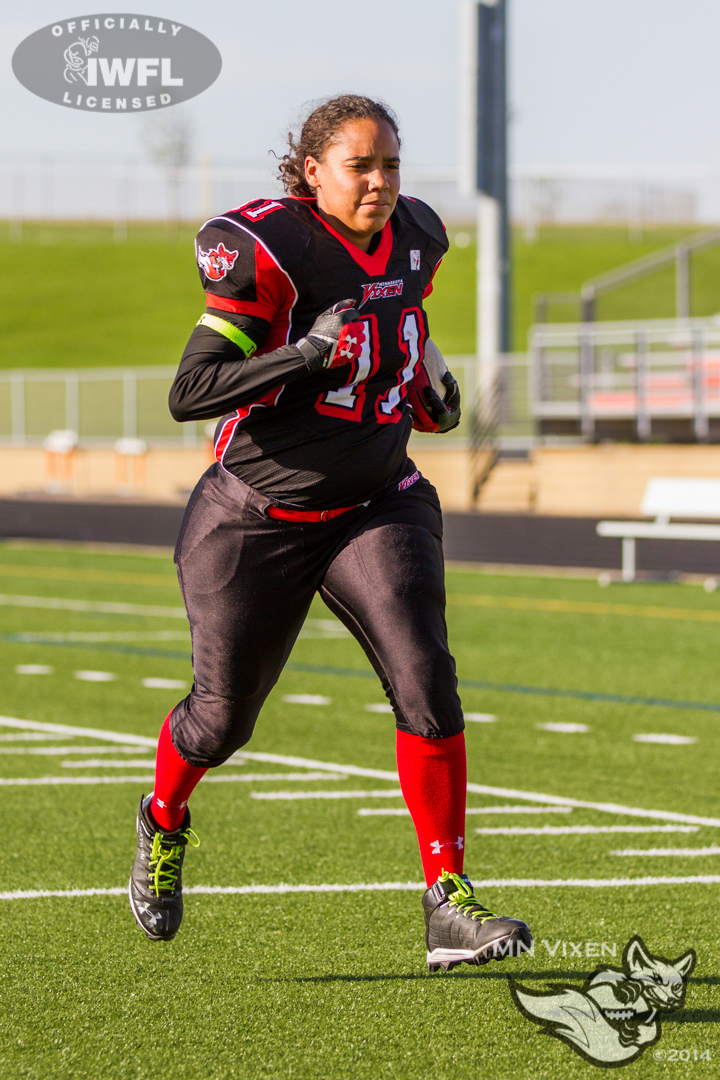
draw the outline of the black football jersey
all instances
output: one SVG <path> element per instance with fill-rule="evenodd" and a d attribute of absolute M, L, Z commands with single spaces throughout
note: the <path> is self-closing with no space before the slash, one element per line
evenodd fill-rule
<path fill-rule="evenodd" d="M 408 388 L 424 350 L 428 327 L 422 304 L 448 245 L 442 222 L 425 203 L 401 196 L 371 253 L 362 252 L 321 219 L 312 199 L 256 200 L 207 222 L 197 236 L 197 256 L 209 313 L 228 318 L 249 317 L 248 325 L 265 327 L 266 337 L 250 362 L 238 354 L 237 363 L 262 372 L 262 356 L 306 336 L 317 316 L 339 300 L 354 299 L 359 321 L 353 325 L 352 361 L 342 366 L 286 379 L 241 404 L 219 422 L 215 442 L 216 457 L 224 467 L 254 488 L 281 501 L 319 509 L 356 505 L 404 478 L 408 466 L 406 448 L 412 424 L 408 403 Z"/>

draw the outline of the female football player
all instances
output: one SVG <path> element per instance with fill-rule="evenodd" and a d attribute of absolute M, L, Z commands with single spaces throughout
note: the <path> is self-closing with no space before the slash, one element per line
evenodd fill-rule
<path fill-rule="evenodd" d="M 188 503 L 176 550 L 178 574 L 192 632 L 194 680 L 191 693 L 171 711 L 160 731 L 154 792 L 141 800 L 137 821 L 138 850 L 130 881 L 131 911 L 149 938 L 166 941 L 176 935 L 182 916 L 181 868 L 186 846 L 197 841 L 190 827 L 189 796 L 207 770 L 219 766 L 248 742 L 263 704 L 282 671 L 316 593 L 361 643 L 392 704 L 397 726 L 397 762 L 401 788 L 416 828 L 428 889 L 423 899 L 430 970 L 486 961 L 529 947 L 532 939 L 525 922 L 493 915 L 475 897 L 463 870 L 466 773 L 463 719 L 446 631 L 441 512 L 435 490 L 406 456 L 411 427 L 444 433 L 460 420 L 456 380 L 438 364 L 432 388 L 424 358 L 431 349 L 423 303 L 448 244 L 442 222 L 426 204 L 400 195 L 400 143 L 397 122 L 388 107 L 362 96 L 346 95 L 324 102 L 310 114 L 279 166 L 287 198 L 258 199 L 207 222 L 197 236 L 197 261 L 208 304 L 186 346 L 170 396 L 170 410 L 179 422 L 222 417 L 215 435 L 215 462 L 200 480 Z"/>

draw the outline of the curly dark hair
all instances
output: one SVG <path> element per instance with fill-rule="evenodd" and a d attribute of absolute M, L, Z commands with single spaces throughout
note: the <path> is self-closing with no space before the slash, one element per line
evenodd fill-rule
<path fill-rule="evenodd" d="M 326 149 L 335 142 L 342 127 L 350 121 L 358 119 L 372 119 L 388 123 L 393 130 L 400 144 L 398 121 L 392 109 L 384 103 L 361 95 L 345 94 L 316 103 L 303 123 L 299 139 L 295 140 L 292 132 L 288 133 L 289 152 L 282 157 L 279 167 L 279 177 L 288 195 L 312 197 L 315 193 L 305 179 L 305 158 L 310 156 L 321 162 Z"/>

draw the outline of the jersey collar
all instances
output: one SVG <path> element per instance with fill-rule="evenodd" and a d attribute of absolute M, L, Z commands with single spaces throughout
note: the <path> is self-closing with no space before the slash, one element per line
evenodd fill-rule
<path fill-rule="evenodd" d="M 311 197 L 289 196 L 306 204 L 314 216 L 324 227 L 329 233 L 339 241 L 358 265 L 370 276 L 379 276 L 384 274 L 392 251 L 393 238 L 390 218 L 382 230 L 379 244 L 372 254 L 366 253 L 346 239 L 322 218 L 316 211 L 316 199 Z"/>

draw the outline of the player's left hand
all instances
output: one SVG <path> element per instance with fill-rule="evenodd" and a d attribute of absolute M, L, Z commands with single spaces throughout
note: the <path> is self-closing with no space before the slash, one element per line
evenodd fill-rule
<path fill-rule="evenodd" d="M 461 417 L 461 397 L 458 384 L 449 370 L 442 375 L 441 381 L 446 388 L 444 401 L 431 385 L 424 386 L 422 392 L 429 413 L 437 427 L 435 430 L 439 433 L 444 433 L 450 431 L 458 425 Z"/>

